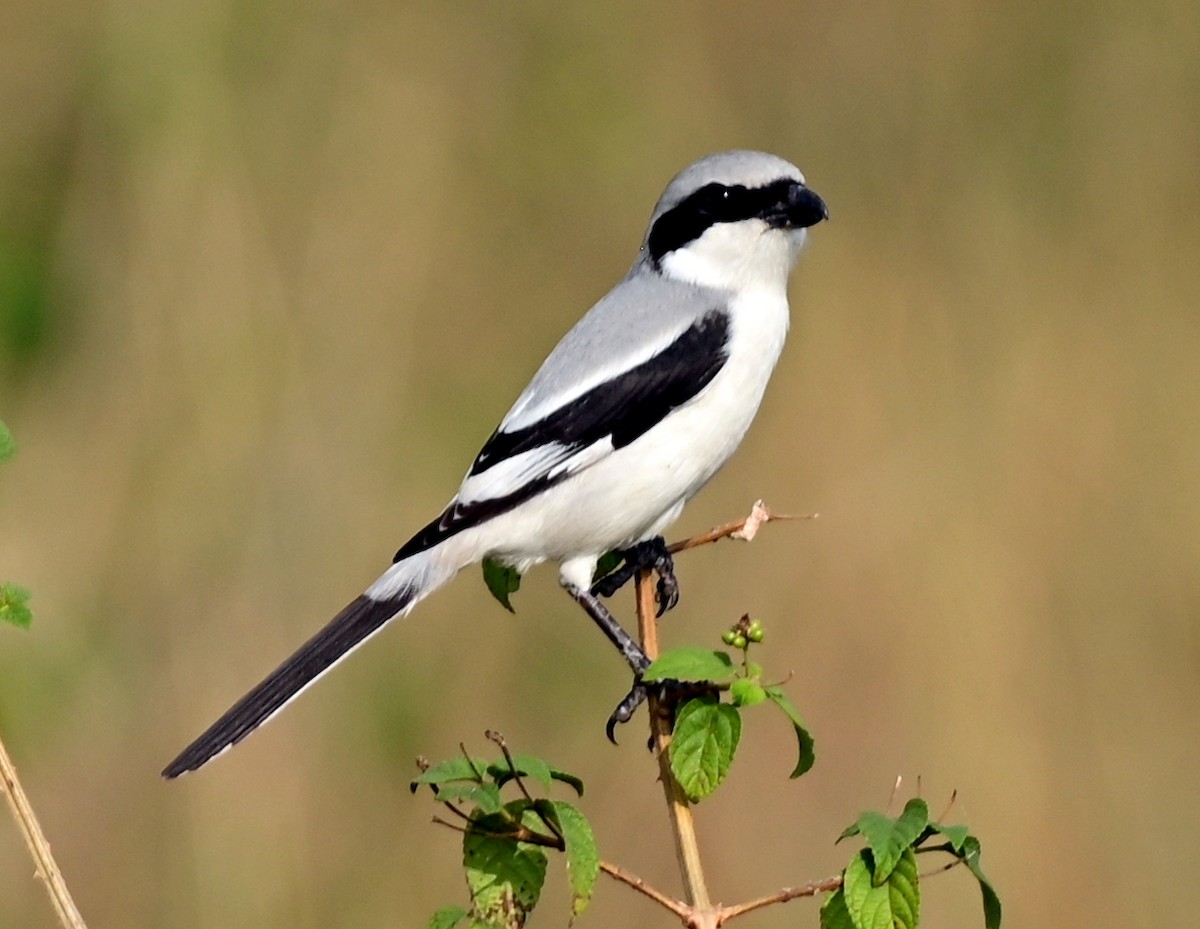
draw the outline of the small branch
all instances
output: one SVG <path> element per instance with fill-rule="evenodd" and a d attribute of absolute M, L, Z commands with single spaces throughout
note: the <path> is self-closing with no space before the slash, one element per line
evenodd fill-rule
<path fill-rule="evenodd" d="M 560 851 L 564 851 L 564 840 L 554 835 L 544 835 L 520 824 L 515 824 L 511 830 L 501 832 L 480 828 L 476 822 L 472 821 L 466 827 L 462 827 L 434 815 L 432 822 L 464 835 L 480 835 L 551 848 Z"/>
<path fill-rule="evenodd" d="M 624 883 L 685 920 L 692 914 L 692 908 L 686 904 L 664 894 L 648 884 L 641 878 L 607 861 L 601 860 L 599 864 L 599 869 L 614 879 Z"/>
<path fill-rule="evenodd" d="M 737 538 L 746 541 L 752 540 L 759 527 L 768 522 L 784 520 L 812 520 L 819 517 L 816 513 L 798 516 L 772 513 L 764 504 L 762 500 L 757 500 L 753 506 L 750 514 L 745 518 L 724 524 L 699 535 L 668 545 L 668 551 L 673 554 L 728 538 Z"/>
<path fill-rule="evenodd" d="M 760 908 L 789 901 L 797 898 L 814 896 L 819 893 L 836 891 L 842 885 L 844 877 L 840 874 L 822 880 L 810 882 L 795 888 L 785 888 L 773 894 L 742 904 L 721 908 L 717 925 L 721 925 L 731 919 Z"/>
<path fill-rule="evenodd" d="M 21 786 L 14 766 L 3 744 L 0 739 L 0 783 L 7 797 L 20 830 L 24 837 L 36 867 L 37 874 L 44 882 L 61 925 L 67 929 L 86 929 L 86 925 L 73 900 L 55 860 L 44 834 Z"/>

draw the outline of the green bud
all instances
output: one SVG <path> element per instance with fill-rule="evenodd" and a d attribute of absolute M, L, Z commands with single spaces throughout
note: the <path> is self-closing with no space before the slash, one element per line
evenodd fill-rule
<path fill-rule="evenodd" d="M 724 632 L 722 636 L 722 641 L 727 645 L 734 646 L 737 633 L 732 628 Z"/>
<path fill-rule="evenodd" d="M 738 649 L 744 649 L 748 646 L 748 641 L 746 636 L 740 633 L 736 633 L 731 644 Z"/>

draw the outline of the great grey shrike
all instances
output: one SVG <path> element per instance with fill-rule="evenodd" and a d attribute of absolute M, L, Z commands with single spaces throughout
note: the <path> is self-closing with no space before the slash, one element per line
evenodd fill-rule
<path fill-rule="evenodd" d="M 445 510 L 401 547 L 391 567 L 192 743 L 162 772 L 168 779 L 196 769 L 250 734 L 389 621 L 404 615 L 463 568 L 489 558 L 523 572 L 540 561 L 558 562 L 562 584 L 615 641 L 637 672 L 645 666 L 645 656 L 596 597 L 619 585 L 594 581 L 598 559 L 613 550 L 624 553 L 629 566 L 658 568 L 660 609 L 673 605 L 676 594 L 668 556 L 659 536 L 737 448 L 752 421 L 784 343 L 789 323 L 787 280 L 811 227 L 829 216 L 826 207 L 795 166 L 776 156 L 755 151 L 730 151 L 703 157 L 672 179 L 653 211 L 645 238 L 631 270 L 558 343 L 484 445 Z M 625 719 L 637 701 L 623 707 Z"/>

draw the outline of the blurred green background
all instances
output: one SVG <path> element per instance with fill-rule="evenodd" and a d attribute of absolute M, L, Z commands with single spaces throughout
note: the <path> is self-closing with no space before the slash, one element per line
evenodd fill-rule
<path fill-rule="evenodd" d="M 1200 828 L 1200 7 L 1181 2 L 500 4 L 6 1 L 0 12 L 0 410 L 22 449 L 0 472 L 0 576 L 33 589 L 34 629 L 0 629 L 0 727 L 91 927 L 420 927 L 435 907 L 464 900 L 456 842 L 406 790 L 413 756 L 484 747 L 484 727 L 582 774 L 604 854 L 671 891 L 678 887 L 654 770 L 636 726 L 612 749 L 601 725 L 628 682 L 618 660 L 540 568 L 505 615 L 472 571 L 364 650 L 255 738 L 199 775 L 166 785 L 156 773 L 183 745 L 369 581 L 452 493 L 472 456 L 551 345 L 631 263 L 655 198 L 672 174 L 701 154 L 729 147 L 765 148 L 797 162 L 831 208 L 793 279 L 793 336 L 745 447 L 675 527 L 680 536 L 741 515 L 758 496 L 780 511 L 821 513 L 819 521 L 770 527 L 752 546 L 723 543 L 682 559 L 683 604 L 664 630 L 668 643 L 713 641 L 744 610 L 767 620 L 771 665 L 797 672 L 789 688 L 819 739 L 817 768 L 792 784 L 790 737 L 773 719 L 752 720 L 728 787 L 699 811 L 714 896 L 729 902 L 837 871 L 849 854 L 831 840 L 862 809 L 884 807 L 896 776 L 974 826 L 1012 927 L 1155 927 L 1195 925 L 1186 843 Z M 0 814 L 0 927 L 18 929 L 55 924 L 14 826 Z M 927 882 L 924 927 L 982 926 L 976 888 L 964 872 Z M 658 927 L 673 923 L 629 890 L 605 883 L 579 926 Z M 801 901 L 745 919 L 746 929 L 817 924 L 816 904 Z M 567 906 L 559 879 L 530 926 L 565 925 Z"/>

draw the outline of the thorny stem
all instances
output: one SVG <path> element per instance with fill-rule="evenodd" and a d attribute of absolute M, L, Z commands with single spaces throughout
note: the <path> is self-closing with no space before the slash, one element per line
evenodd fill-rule
<path fill-rule="evenodd" d="M 86 929 L 86 925 L 73 900 L 55 860 L 44 834 L 21 786 L 14 766 L 3 744 L 0 739 L 0 785 L 7 797 L 20 830 L 24 837 L 36 867 L 37 874 L 44 882 L 61 925 L 67 929 Z"/>
<path fill-rule="evenodd" d="M 690 805 L 670 766 L 671 720 L 652 693 L 648 703 L 653 744 L 660 768 L 660 779 L 670 815 L 679 866 L 684 881 L 687 906 L 673 900 L 645 884 L 641 879 L 605 862 L 600 867 L 611 876 L 628 884 L 676 914 L 689 929 L 717 929 L 732 918 L 765 906 L 836 889 L 843 882 L 840 875 L 794 888 L 787 888 L 754 901 L 729 907 L 712 904 L 705 879 Z M 749 517 L 716 527 L 708 532 L 670 545 L 668 549 L 672 554 L 730 537 L 751 540 L 761 525 L 772 520 L 798 518 L 772 514 L 761 501 L 756 501 Z M 636 604 L 641 646 L 649 659 L 654 660 L 659 653 L 655 598 L 648 571 L 636 574 Z"/>
<path fill-rule="evenodd" d="M 810 882 L 795 888 L 784 888 L 773 894 L 746 903 L 721 908 L 717 926 L 733 918 L 763 907 L 792 900 L 797 898 L 814 896 L 823 892 L 833 892 L 843 885 L 843 876 L 839 874 L 822 880 Z"/>
<path fill-rule="evenodd" d="M 649 885 L 641 878 L 612 863 L 602 860 L 599 864 L 600 870 L 646 896 L 686 921 L 692 911 L 689 906 L 666 895 Z"/>

